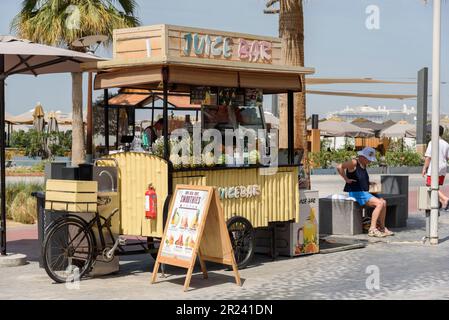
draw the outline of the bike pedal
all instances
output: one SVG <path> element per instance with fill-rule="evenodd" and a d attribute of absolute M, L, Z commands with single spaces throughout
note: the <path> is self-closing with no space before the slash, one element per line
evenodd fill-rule
<path fill-rule="evenodd" d="M 118 239 L 119 241 L 119 245 L 123 246 L 126 245 L 126 239 L 124 238 L 120 238 Z"/>

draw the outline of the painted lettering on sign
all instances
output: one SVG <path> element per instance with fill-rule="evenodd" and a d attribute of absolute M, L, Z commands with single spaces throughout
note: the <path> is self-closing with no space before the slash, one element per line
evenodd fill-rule
<path fill-rule="evenodd" d="M 255 197 L 260 195 L 260 186 L 258 185 L 249 185 L 247 186 L 238 186 L 224 187 L 220 187 L 218 188 L 219 194 L 221 199 L 229 199 L 248 198 Z"/>
<path fill-rule="evenodd" d="M 236 44 L 233 39 L 229 37 L 204 35 L 187 33 L 183 35 L 184 41 L 184 46 L 182 49 L 182 53 L 186 56 L 190 56 L 193 52 L 196 56 L 203 57 L 209 57 L 231 59 L 236 52 L 238 59 L 253 62 L 271 62 L 272 56 L 272 45 L 269 41 L 248 40 L 240 38 Z M 238 45 L 237 50 L 234 50 L 234 45 Z"/>
<path fill-rule="evenodd" d="M 259 60 L 266 61 L 271 61 L 271 54 L 272 50 L 271 43 L 266 41 L 258 41 L 256 40 L 252 41 L 248 41 L 244 39 L 239 39 L 238 55 L 241 60 L 247 60 L 251 62 L 258 62 Z"/>

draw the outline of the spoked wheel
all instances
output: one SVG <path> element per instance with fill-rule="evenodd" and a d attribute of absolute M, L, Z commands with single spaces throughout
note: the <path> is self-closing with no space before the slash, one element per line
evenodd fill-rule
<path fill-rule="evenodd" d="M 235 258 L 239 269 L 245 268 L 252 259 L 254 254 L 255 240 L 255 233 L 253 228 L 250 222 L 246 218 L 236 216 L 231 218 L 227 222 L 227 226 L 229 233 L 234 252 Z"/>
<path fill-rule="evenodd" d="M 95 240 L 91 231 L 87 229 L 85 224 L 78 220 L 72 219 L 66 219 L 54 225 L 48 232 L 45 238 L 42 250 L 43 261 L 45 269 L 50 278 L 59 283 L 69 282 L 75 280 L 80 280 L 90 269 L 94 261 Z"/>

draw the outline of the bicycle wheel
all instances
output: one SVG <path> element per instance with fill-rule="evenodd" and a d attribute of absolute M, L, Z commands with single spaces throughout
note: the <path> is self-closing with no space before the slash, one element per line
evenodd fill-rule
<path fill-rule="evenodd" d="M 250 222 L 246 219 L 242 217 L 238 216 L 234 216 L 227 221 L 227 226 L 233 248 L 234 252 L 235 259 L 239 269 L 245 269 L 249 263 L 252 259 L 254 254 L 255 242 L 255 232 Z"/>
<path fill-rule="evenodd" d="M 95 241 L 91 230 L 88 230 L 86 225 L 77 219 L 68 219 L 56 224 L 49 230 L 44 240 L 42 251 L 43 260 L 45 269 L 50 278 L 59 283 L 69 282 L 75 280 L 80 280 L 89 270 L 94 261 Z"/>

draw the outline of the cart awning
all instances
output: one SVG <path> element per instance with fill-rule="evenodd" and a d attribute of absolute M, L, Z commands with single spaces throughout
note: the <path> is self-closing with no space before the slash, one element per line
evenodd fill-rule
<path fill-rule="evenodd" d="M 265 93 L 284 93 L 290 90 L 297 92 L 302 91 L 301 75 L 313 73 L 312 69 L 299 67 L 281 68 L 270 66 L 263 68 L 247 68 L 241 67 L 229 68 L 225 68 L 221 65 L 218 67 L 212 65 L 206 66 L 189 66 L 177 64 L 159 65 L 151 65 L 128 68 L 123 68 L 123 64 L 118 68 L 109 69 L 107 64 L 103 64 L 106 69 L 100 70 L 95 79 L 95 89 L 119 88 L 122 87 L 156 90 L 162 88 L 162 70 L 164 66 L 168 66 L 168 83 L 172 86 L 172 90 L 176 90 L 175 85 L 181 85 L 178 89 L 181 91 L 182 85 L 213 86 L 220 87 L 258 88 L 263 89 Z"/>

